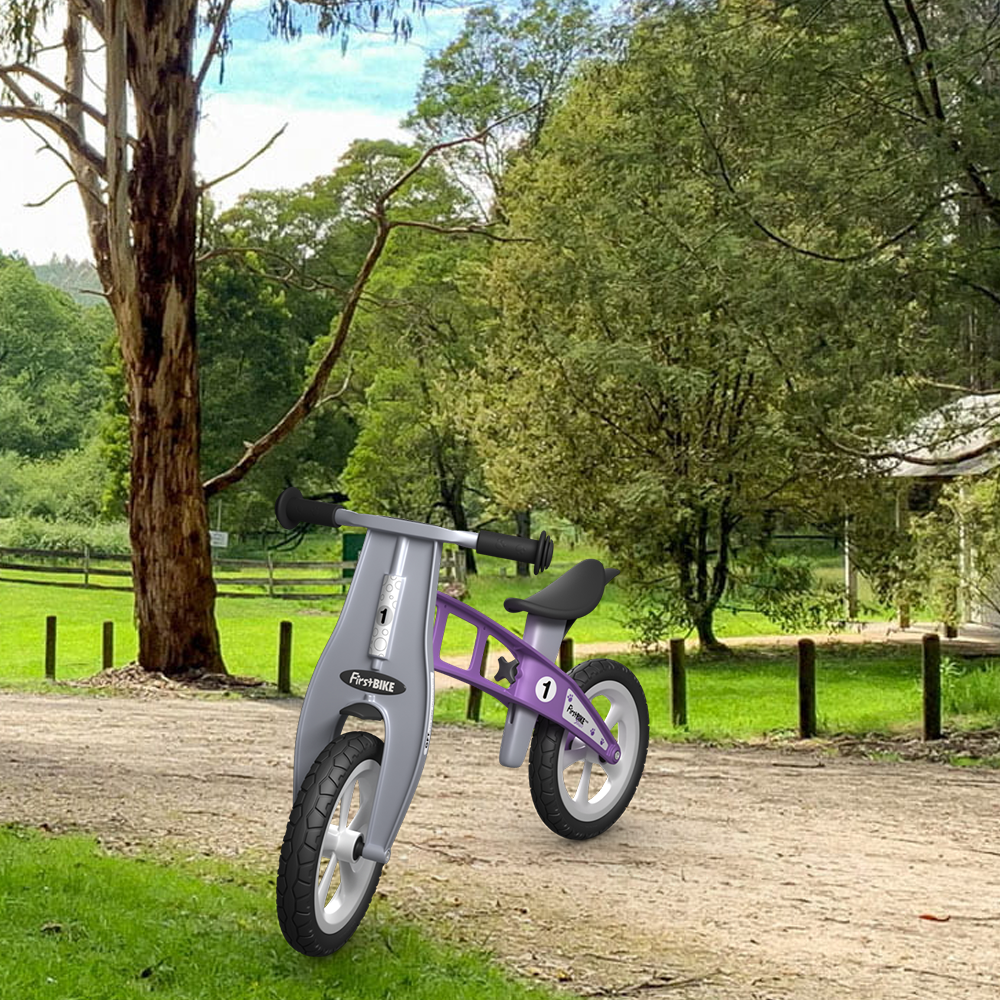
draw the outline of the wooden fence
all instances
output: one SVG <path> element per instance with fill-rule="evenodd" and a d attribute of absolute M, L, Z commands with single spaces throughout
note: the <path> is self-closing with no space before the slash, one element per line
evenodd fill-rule
<path fill-rule="evenodd" d="M 929 632 L 922 637 L 921 666 L 922 710 L 922 740 L 927 741 L 942 739 L 942 697 L 940 636 Z M 812 638 L 799 639 L 797 647 L 798 734 L 802 740 L 817 737 L 816 647 Z M 688 726 L 688 709 L 685 639 L 671 639 L 669 645 L 670 684 L 669 689 L 671 723 L 680 729 Z"/>
<path fill-rule="evenodd" d="M 328 599 L 343 592 L 350 583 L 349 573 L 356 568 L 356 561 L 276 561 L 269 552 L 265 560 L 213 558 L 214 575 L 221 597 L 240 598 L 269 598 L 304 601 Z M 0 581 L 50 586 L 132 592 L 132 572 L 128 556 L 98 552 L 85 547 L 81 550 L 58 550 L 0 547 Z M 465 558 L 457 549 L 445 549 L 442 560 L 442 575 L 446 581 L 465 581 Z M 252 589 L 235 591 L 235 587 Z"/>

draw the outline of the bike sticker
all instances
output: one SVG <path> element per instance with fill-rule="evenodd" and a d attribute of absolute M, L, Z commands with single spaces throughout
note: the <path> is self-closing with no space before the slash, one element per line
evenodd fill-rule
<path fill-rule="evenodd" d="M 585 732 L 603 748 L 608 745 L 594 721 L 590 718 L 589 707 L 579 703 L 575 703 L 574 694 L 571 689 L 567 693 L 562 712 L 562 716 L 567 723 L 566 729 L 572 732 L 575 729 Z"/>
<path fill-rule="evenodd" d="M 354 688 L 367 692 L 388 695 L 402 694 L 406 690 L 405 685 L 401 681 L 381 673 L 369 671 L 346 670 L 340 673 L 341 681 Z"/>
<path fill-rule="evenodd" d="M 536 683 L 535 694 L 536 698 L 543 703 L 547 703 L 555 698 L 557 691 L 557 686 L 554 680 L 548 677 L 544 677 Z"/>
<path fill-rule="evenodd" d="M 384 574 L 374 620 L 372 635 L 369 647 L 369 655 L 381 659 L 387 659 L 392 627 L 398 607 L 399 599 L 404 578 L 400 576 Z"/>

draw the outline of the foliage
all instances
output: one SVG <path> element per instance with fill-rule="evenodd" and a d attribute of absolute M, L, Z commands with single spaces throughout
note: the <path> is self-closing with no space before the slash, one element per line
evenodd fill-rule
<path fill-rule="evenodd" d="M 1000 664 L 993 660 L 960 662 L 950 657 L 942 659 L 941 669 L 942 681 L 942 707 L 945 714 L 963 716 L 981 716 L 994 723 L 1000 721 Z"/>
<path fill-rule="evenodd" d="M 39 282 L 28 265 L 21 261 L 0 258 L 0 449 L 13 450 L 30 457 L 50 456 L 79 447 L 93 427 L 100 400 L 100 380 L 96 367 L 102 342 L 111 335 L 110 315 L 104 307 L 81 308 L 64 293 Z"/>
<path fill-rule="evenodd" d="M 480 394 L 479 440 L 495 491 L 526 498 L 532 484 L 544 483 L 545 497 L 627 562 L 658 627 L 694 625 L 709 645 L 713 610 L 738 591 L 790 623 L 823 616 L 835 595 L 818 593 L 803 574 L 766 554 L 774 514 L 815 522 L 841 520 L 857 493 L 872 492 L 856 455 L 893 435 L 944 396 L 944 383 L 988 376 L 951 350 L 961 304 L 990 297 L 986 273 L 970 290 L 963 268 L 989 262 L 993 202 L 978 161 L 990 164 L 1000 148 L 982 131 L 959 135 L 966 106 L 974 119 L 996 99 L 961 84 L 986 75 L 962 18 L 931 12 L 931 28 L 948 48 L 948 61 L 913 60 L 911 43 L 896 41 L 892 4 L 864 9 L 817 3 L 770 8 L 739 1 L 723 5 L 651 4 L 623 50 L 581 73 L 542 135 L 537 154 L 510 177 L 512 231 L 530 241 L 499 252 L 493 283 L 504 317 Z M 928 28 L 908 4 L 903 34 Z M 976 211 L 983 234 L 961 222 Z"/>
<path fill-rule="evenodd" d="M 64 452 L 55 458 L 39 459 L 25 458 L 14 452 L 0 452 L 0 517 L 25 516 L 52 520 L 86 522 L 96 520 L 101 514 L 106 469 L 97 439 L 91 439 L 83 449 Z"/>
<path fill-rule="evenodd" d="M 502 122 L 481 144 L 456 150 L 451 161 L 473 190 L 484 179 L 488 184 L 493 204 L 483 207 L 484 217 L 502 216 L 503 179 L 510 157 L 520 149 L 534 149 L 577 63 L 599 51 L 603 43 L 596 17 L 596 8 L 582 0 L 521 0 L 509 11 L 491 3 L 470 7 L 460 35 L 439 53 L 428 58 L 413 110 L 405 122 L 425 142 L 479 133 L 491 125 Z"/>
<path fill-rule="evenodd" d="M 127 556 L 130 550 L 127 525 L 124 521 L 112 522 L 87 522 L 68 520 L 53 521 L 43 518 L 20 515 L 12 518 L 0 519 L 0 546 L 77 551 L 87 546 L 96 551 Z"/>

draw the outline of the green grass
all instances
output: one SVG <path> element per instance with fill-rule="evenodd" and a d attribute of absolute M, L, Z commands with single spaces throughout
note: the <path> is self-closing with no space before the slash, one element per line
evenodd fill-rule
<path fill-rule="evenodd" d="M 792 646 L 765 651 L 742 652 L 720 659 L 689 654 L 687 665 L 688 726 L 680 730 L 670 720 L 670 675 L 665 659 L 622 653 L 615 657 L 636 673 L 647 696 L 652 735 L 663 739 L 724 741 L 758 739 L 766 735 L 795 734 L 798 717 L 796 652 Z M 901 732 L 915 730 L 921 720 L 920 649 L 916 646 L 857 646 L 847 644 L 817 647 L 817 721 L 821 733 Z M 467 692 L 462 688 L 438 693 L 434 716 L 443 723 L 464 721 Z M 1000 691 L 977 715 L 946 711 L 945 722 L 949 725 L 983 725 L 1000 721 Z M 502 726 L 505 709 L 491 697 L 483 701 L 482 722 L 495 726 Z"/>
<path fill-rule="evenodd" d="M 115 664 L 120 665 L 134 660 L 137 649 L 131 594 L 93 588 L 85 590 L 33 585 L 15 582 L 8 571 L 0 582 L 0 684 L 9 687 L 37 687 L 44 674 L 45 616 L 58 616 L 57 678 L 75 679 L 91 675 L 100 669 L 102 622 L 109 619 L 115 623 Z M 224 656 L 230 673 L 275 679 L 279 621 L 293 620 L 292 682 L 295 689 L 304 689 L 336 621 L 343 599 L 337 598 L 312 603 L 267 599 L 220 598 L 217 602 L 217 618 Z M 502 608 L 505 597 L 528 597 L 580 559 L 600 554 L 595 550 L 578 546 L 546 576 L 517 578 L 512 564 L 480 556 L 483 572 L 469 581 L 471 604 L 513 631 L 520 632 L 524 615 L 511 615 Z M 573 638 L 580 643 L 603 642 L 626 644 L 631 637 L 622 624 L 623 612 L 618 587 L 610 586 L 599 608 L 573 625 Z M 719 613 L 718 635 L 763 634 L 776 630 L 762 615 Z M 446 656 L 470 652 L 462 638 L 443 647 Z M 511 573 L 504 578 L 496 574 L 501 565 Z"/>
<path fill-rule="evenodd" d="M 397 919 L 377 900 L 351 941 L 330 959 L 308 959 L 289 948 L 281 937 L 274 910 L 273 887 L 265 876 L 218 862 L 162 864 L 151 858 L 126 858 L 107 854 L 91 839 L 80 836 L 53 836 L 16 828 L 0 828 L 0 996 L 28 1000 L 121 1000 L 148 996 L 180 1000 L 369 1000 L 392 997 L 396 1000 L 490 1000 L 555 997 L 553 991 L 511 979 L 494 966 L 486 955 L 436 941 L 418 927 Z"/>
<path fill-rule="evenodd" d="M 949 657 L 942 664 L 942 707 L 946 713 L 963 717 L 971 724 L 988 725 L 995 722 L 1000 712 L 1000 664 L 993 660 L 959 661 Z"/>

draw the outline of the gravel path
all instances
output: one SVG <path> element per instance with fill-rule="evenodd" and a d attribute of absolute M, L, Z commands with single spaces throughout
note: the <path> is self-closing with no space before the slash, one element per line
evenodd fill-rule
<path fill-rule="evenodd" d="M 498 766 L 499 732 L 447 727 L 434 729 L 428 765 L 382 880 L 380 892 L 455 940 L 486 944 L 511 966 L 585 993 L 628 988 L 630 996 L 724 1000 L 997 1000 L 1000 988 L 1000 774 L 921 764 L 892 764 L 763 751 L 726 751 L 661 744 L 652 745 L 643 781 L 626 815 L 605 836 L 586 843 L 566 843 L 550 833 L 533 813 L 526 773 Z M 259 858 L 276 854 L 290 805 L 291 760 L 299 701 L 104 698 L 0 694 L 0 820 L 89 829 L 120 844 L 175 840 L 200 849 Z"/>

